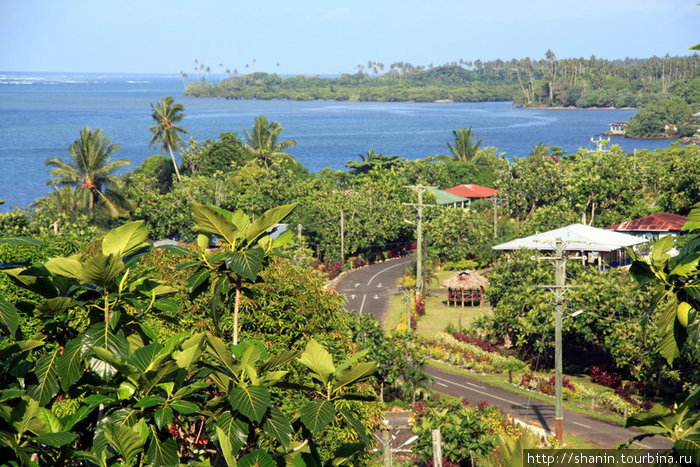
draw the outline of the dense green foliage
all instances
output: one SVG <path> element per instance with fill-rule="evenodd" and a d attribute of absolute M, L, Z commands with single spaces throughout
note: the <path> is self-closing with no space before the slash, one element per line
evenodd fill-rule
<path fill-rule="evenodd" d="M 625 130 L 626 135 L 634 137 L 646 137 L 665 136 L 682 137 L 691 136 L 697 131 L 697 125 L 691 124 L 691 116 L 694 112 L 693 107 L 680 97 L 675 97 L 655 102 L 650 104 L 636 114 L 632 116 Z"/>
<path fill-rule="evenodd" d="M 341 362 L 312 338 L 297 344 L 299 350 L 289 350 L 278 344 L 273 354 L 255 340 L 228 347 L 218 336 L 208 332 L 181 332 L 161 337 L 168 312 L 177 311 L 177 303 L 166 297 L 179 290 L 149 275 L 151 270 L 138 264 L 149 247 L 144 222 L 131 222 L 109 232 L 97 247 L 72 256 L 55 256 L 46 261 L 45 256 L 62 252 L 65 248 L 45 250 L 36 263 L 28 266 L 4 265 L 5 272 L 15 284 L 34 293 L 38 300 L 19 309 L 15 300 L 0 295 L 0 330 L 3 334 L 0 412 L 0 450 L 3 460 L 29 465 L 61 465 L 78 462 L 104 466 L 119 462 L 125 465 L 169 465 L 206 462 L 215 465 L 274 465 L 276 459 L 316 464 L 324 459 L 339 461 L 357 457 L 369 444 L 368 405 L 357 402 L 373 400 L 372 388 L 363 383 L 375 373 L 375 364 L 361 361 L 361 352 Z M 24 337 L 21 323 L 28 315 L 38 318 L 38 331 L 30 338 Z M 7 238 L 2 243 L 18 248 L 42 246 L 38 242 L 22 238 Z M 337 334 L 325 338 L 334 341 L 335 355 L 348 352 Z M 248 231 L 262 228 L 275 216 L 268 216 Z M 248 275 L 240 270 L 234 257 L 230 262 L 234 272 Z"/>
<path fill-rule="evenodd" d="M 678 57 L 653 57 L 646 59 L 607 60 L 594 57 L 558 59 L 549 49 L 542 60 L 532 58 L 467 62 L 463 60 L 439 66 L 417 66 L 401 62 L 391 64 L 385 72 L 385 64 L 370 62 L 367 67 L 360 65 L 355 74 L 343 74 L 339 77 L 297 76 L 284 78 L 275 74 L 255 73 L 239 76 L 230 76 L 218 83 L 207 82 L 205 77 L 188 84 L 185 94 L 193 96 L 211 96 L 239 98 L 311 100 L 315 99 L 365 101 L 430 101 L 445 100 L 467 102 L 490 101 L 513 101 L 518 104 L 534 105 L 590 107 L 641 107 L 672 94 L 697 103 L 697 82 L 700 66 L 697 55 Z"/>

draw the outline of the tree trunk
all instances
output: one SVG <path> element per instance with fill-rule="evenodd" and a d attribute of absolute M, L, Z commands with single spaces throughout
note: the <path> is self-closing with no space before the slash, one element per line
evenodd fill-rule
<path fill-rule="evenodd" d="M 239 278 L 236 283 L 235 293 L 234 308 L 234 313 L 233 336 L 233 345 L 238 345 L 238 324 L 239 312 L 241 293 L 241 281 Z"/>
<path fill-rule="evenodd" d="M 181 179 L 181 178 L 178 166 L 173 152 L 171 147 L 169 145 L 168 148 L 170 155 L 176 174 L 176 176 L 179 183 Z"/>

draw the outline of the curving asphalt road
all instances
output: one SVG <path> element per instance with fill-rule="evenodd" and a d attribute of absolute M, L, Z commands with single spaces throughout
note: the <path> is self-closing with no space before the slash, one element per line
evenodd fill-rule
<path fill-rule="evenodd" d="M 336 287 L 336 291 L 347 296 L 346 310 L 362 313 L 371 313 L 378 321 L 382 322 L 390 301 L 391 296 L 398 294 L 397 282 L 411 262 L 413 256 L 389 260 L 356 270 L 343 277 Z"/>
<path fill-rule="evenodd" d="M 514 393 L 429 366 L 425 371 L 433 377 L 433 390 L 452 396 L 463 398 L 473 404 L 484 400 L 516 418 L 549 431 L 553 431 L 554 405 L 530 399 L 526 396 Z M 346 310 L 371 314 L 382 323 L 391 296 L 399 293 L 396 283 L 412 260 L 411 256 L 372 265 L 349 273 L 338 282 L 335 290 L 347 296 Z M 564 423 L 565 433 L 569 433 L 604 448 L 612 448 L 640 433 L 566 410 L 564 410 Z M 642 441 L 644 447 L 658 449 L 667 449 L 671 445 L 668 440 L 657 436 Z"/>

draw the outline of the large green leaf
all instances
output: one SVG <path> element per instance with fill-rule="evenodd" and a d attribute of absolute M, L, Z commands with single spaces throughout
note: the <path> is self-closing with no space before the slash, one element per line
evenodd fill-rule
<path fill-rule="evenodd" d="M 131 464 L 134 459 L 143 451 L 144 441 L 139 434 L 132 430 L 129 426 L 122 424 L 111 422 L 104 425 L 104 434 L 106 439 L 123 458 L 127 465 Z"/>
<path fill-rule="evenodd" d="M 655 242 L 650 257 L 651 263 L 654 268 L 662 271 L 666 263 L 671 256 L 668 252 L 673 248 L 674 243 L 674 239 L 670 234 L 661 238 Z"/>
<path fill-rule="evenodd" d="M 54 318 L 57 315 L 75 306 L 81 304 L 69 297 L 60 296 L 47 299 L 37 307 L 34 312 L 35 316 L 40 319 Z"/>
<path fill-rule="evenodd" d="M 237 463 L 236 460 L 236 456 L 239 450 L 240 450 L 240 446 L 235 446 L 230 439 L 226 435 L 223 429 L 216 425 L 215 429 L 219 443 L 219 447 L 220 451 L 229 467 L 236 467 Z"/>
<path fill-rule="evenodd" d="M 91 326 L 85 333 L 85 345 L 89 347 L 100 347 L 108 350 L 121 359 L 127 359 L 129 352 L 129 342 L 120 332 L 116 333 L 112 333 L 107 323 L 100 322 Z"/>
<path fill-rule="evenodd" d="M 256 450 L 249 453 L 242 457 L 237 463 L 238 467 L 276 467 L 276 465 L 270 454 L 262 450 Z"/>
<path fill-rule="evenodd" d="M 228 440 L 232 452 L 236 455 L 243 445 L 247 444 L 248 432 L 248 425 L 240 419 L 234 418 L 231 413 L 227 411 L 220 415 L 216 423 L 217 433 L 221 441 L 222 436 Z"/>
<path fill-rule="evenodd" d="M 265 421 L 263 428 L 277 439 L 285 450 L 288 450 L 291 439 L 293 429 L 286 415 L 276 407 L 272 406 L 270 410 L 270 414 Z"/>
<path fill-rule="evenodd" d="M 147 241 L 148 237 L 148 228 L 143 220 L 127 223 L 108 232 L 103 239 L 102 244 L 102 251 L 105 256 L 113 255 L 120 258 L 134 253 L 148 245 Z"/>
<path fill-rule="evenodd" d="M 120 257 L 112 254 L 108 255 L 99 254 L 91 258 L 83 264 L 78 279 L 86 283 L 93 283 L 106 288 L 116 277 L 120 272 L 124 270 L 124 264 Z"/>
<path fill-rule="evenodd" d="M 358 435 L 360 439 L 365 445 L 370 446 L 371 442 L 367 433 L 367 429 L 365 425 L 355 418 L 349 411 L 345 410 L 341 410 L 340 414 L 346 421 L 355 431 Z"/>
<path fill-rule="evenodd" d="M 78 435 L 74 433 L 63 431 L 59 432 L 51 433 L 37 437 L 34 441 L 38 443 L 47 445 L 55 448 L 59 448 L 66 445 L 72 443 L 76 439 Z"/>
<path fill-rule="evenodd" d="M 261 248 L 254 248 L 232 252 L 227 255 L 226 262 L 226 267 L 238 275 L 251 281 L 255 281 L 262 266 L 264 258 L 264 250 Z"/>
<path fill-rule="evenodd" d="M 83 372 L 83 360 L 85 356 L 83 335 L 82 335 L 67 342 L 65 346 L 63 354 L 58 358 L 57 365 L 58 375 L 61 386 L 66 393 L 72 385 L 79 380 Z"/>
<path fill-rule="evenodd" d="M 197 412 L 200 408 L 194 403 L 189 401 L 181 400 L 173 400 L 170 405 L 172 409 L 181 414 L 188 415 Z"/>
<path fill-rule="evenodd" d="M 237 387 L 232 389 L 229 395 L 229 401 L 232 408 L 254 422 L 259 423 L 271 405 L 270 391 L 266 388 L 261 386 L 248 386 L 246 387 Z"/>
<path fill-rule="evenodd" d="M 300 414 L 301 421 L 304 425 L 312 434 L 316 435 L 324 428 L 333 421 L 336 412 L 333 402 L 326 400 L 316 400 L 308 403 L 301 409 Z"/>
<path fill-rule="evenodd" d="M 61 422 L 55 414 L 45 407 L 41 407 L 38 412 L 37 417 L 41 419 L 48 429 L 49 433 L 55 433 L 61 431 L 63 431 Z"/>
<path fill-rule="evenodd" d="M 176 351 L 172 353 L 173 358 L 179 367 L 187 370 L 192 364 L 198 360 L 202 353 L 205 342 L 205 334 L 200 333 L 183 342 L 181 350 Z"/>
<path fill-rule="evenodd" d="M 57 258 L 52 258 L 46 262 L 45 267 L 52 275 L 58 275 L 76 279 L 79 278 L 82 271 L 82 264 L 76 257 L 69 257 L 67 258 L 59 257 Z"/>
<path fill-rule="evenodd" d="M 173 410 L 168 407 L 161 407 L 155 411 L 154 416 L 154 420 L 158 428 L 161 429 L 165 426 L 169 424 L 172 420 L 174 416 Z"/>
<path fill-rule="evenodd" d="M 375 362 L 360 362 L 362 363 L 357 363 L 349 368 L 345 368 L 337 372 L 336 378 L 333 385 L 335 391 L 355 383 L 363 381 L 375 374 L 377 368 Z"/>
<path fill-rule="evenodd" d="M 198 257 L 198 254 L 188 248 L 178 245 L 165 245 L 158 247 L 166 250 L 174 254 L 195 258 Z"/>
<path fill-rule="evenodd" d="M 700 203 L 697 203 L 690 212 L 688 216 L 686 224 L 683 226 L 682 230 L 687 231 L 692 231 L 700 229 Z"/>
<path fill-rule="evenodd" d="M 301 363 L 318 375 L 318 376 L 324 384 L 328 383 L 329 378 L 336 370 L 332 357 L 328 351 L 320 344 L 314 340 L 312 338 L 307 345 L 305 350 L 298 360 Z"/>
<path fill-rule="evenodd" d="M 14 403 L 10 417 L 11 424 L 15 430 L 15 434 L 19 437 L 26 432 L 30 432 L 36 435 L 41 435 L 48 434 L 50 430 L 39 415 L 40 403 L 37 399 L 25 397 Z"/>
<path fill-rule="evenodd" d="M 677 262 L 673 268 L 670 272 L 671 275 L 675 275 L 685 277 L 697 271 L 700 263 L 700 251 L 689 254 L 682 256 L 684 257 L 678 258 Z"/>
<path fill-rule="evenodd" d="M 200 269 L 189 276 L 186 282 L 186 289 L 189 295 L 190 299 L 192 299 L 196 297 L 205 290 L 208 284 L 210 277 L 210 271 L 206 269 Z"/>
<path fill-rule="evenodd" d="M 207 353 L 211 355 L 218 364 L 219 362 L 230 375 L 237 371 L 237 366 L 230 351 L 225 343 L 219 338 L 210 333 L 206 333 L 207 341 L 208 342 Z M 229 390 L 226 388 L 220 388 L 226 391 Z"/>
<path fill-rule="evenodd" d="M 195 222 L 194 229 L 199 232 L 216 235 L 230 244 L 235 244 L 238 237 L 236 228 L 227 217 L 222 214 L 214 207 L 209 205 L 205 205 L 193 202 L 193 215 Z"/>
<path fill-rule="evenodd" d="M 155 430 L 151 428 L 152 433 L 150 445 L 147 454 L 147 459 L 149 463 L 155 467 L 164 466 L 176 466 L 180 465 L 180 459 L 178 453 L 177 444 L 173 438 L 167 438 L 165 441 L 161 442 Z"/>
<path fill-rule="evenodd" d="M 8 301 L 0 294 L 0 327 L 5 329 L 10 334 L 14 334 L 18 328 L 20 319 L 19 312 L 14 306 L 13 304 Z"/>
<path fill-rule="evenodd" d="M 57 362 L 60 355 L 58 348 L 53 351 L 45 354 L 39 358 L 34 367 L 34 373 L 38 381 L 37 385 L 33 385 L 28 388 L 28 394 L 42 405 L 46 405 L 57 392 L 59 388 L 57 368 Z"/>
<path fill-rule="evenodd" d="M 246 233 L 246 239 L 249 244 L 266 232 L 268 230 L 285 218 L 296 208 L 297 203 L 279 206 L 268 210 L 255 220 L 250 226 Z"/>
<path fill-rule="evenodd" d="M 237 232 L 245 234 L 248 230 L 251 224 L 250 217 L 241 210 L 237 210 L 232 213 L 228 211 L 222 214 L 226 215 L 235 227 Z"/>
<path fill-rule="evenodd" d="M 85 334 L 85 346 L 95 352 L 100 352 L 95 348 L 102 349 L 110 353 L 109 354 L 102 352 L 99 359 L 91 358 L 90 365 L 91 369 L 96 372 L 99 376 L 106 379 L 116 374 L 116 367 L 109 362 L 119 365 L 131 365 L 124 362 L 128 356 L 129 348 L 129 344 L 128 340 L 119 334 L 112 333 L 106 323 L 100 322 L 90 327 Z M 129 371 L 130 376 L 136 376 L 132 373 L 135 369 Z"/>
<path fill-rule="evenodd" d="M 163 348 L 162 344 L 154 342 L 138 349 L 132 353 L 132 355 L 128 357 L 127 361 L 136 367 L 142 372 L 146 372 L 150 368 L 156 357 Z"/>

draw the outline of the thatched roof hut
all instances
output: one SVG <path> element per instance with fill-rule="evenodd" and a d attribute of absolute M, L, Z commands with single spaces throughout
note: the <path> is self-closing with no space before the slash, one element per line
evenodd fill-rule
<path fill-rule="evenodd" d="M 467 270 L 458 273 L 443 282 L 443 287 L 448 288 L 447 303 L 448 305 L 460 303 L 463 307 L 467 302 L 471 305 L 476 305 L 480 304 L 484 296 L 484 287 L 488 284 L 488 280 L 483 276 L 473 271 Z"/>

